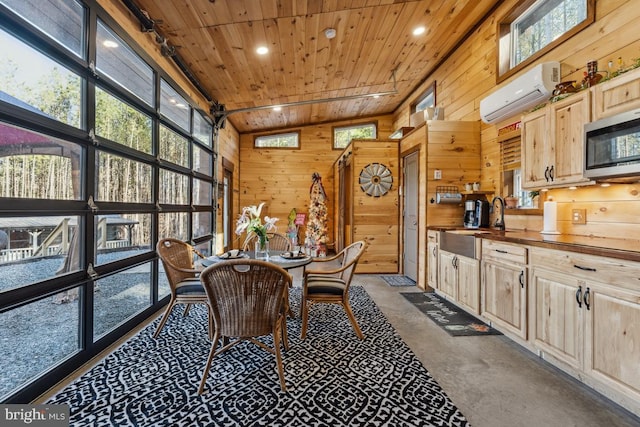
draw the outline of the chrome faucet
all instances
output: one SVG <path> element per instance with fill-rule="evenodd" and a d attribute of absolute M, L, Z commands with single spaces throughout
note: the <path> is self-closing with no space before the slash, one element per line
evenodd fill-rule
<path fill-rule="evenodd" d="M 503 198 L 499 196 L 495 196 L 492 201 L 491 204 L 491 212 L 493 212 L 495 207 L 495 203 L 497 199 L 500 203 L 500 214 L 499 218 L 496 219 L 494 226 L 496 229 L 504 231 L 505 230 L 504 211 L 505 207 L 505 203 Z"/>

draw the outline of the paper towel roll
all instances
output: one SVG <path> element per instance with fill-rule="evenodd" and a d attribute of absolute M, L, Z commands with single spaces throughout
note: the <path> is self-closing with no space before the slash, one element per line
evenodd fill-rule
<path fill-rule="evenodd" d="M 560 234 L 557 230 L 557 202 L 553 201 L 544 201 L 543 220 L 543 230 L 540 232 L 543 234 Z"/>

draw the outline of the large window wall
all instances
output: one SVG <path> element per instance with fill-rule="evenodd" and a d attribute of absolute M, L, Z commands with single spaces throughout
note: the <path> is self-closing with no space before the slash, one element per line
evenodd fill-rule
<path fill-rule="evenodd" d="M 28 402 L 159 309 L 169 295 L 168 282 L 154 250 L 158 238 L 173 237 L 195 244 L 202 253 L 209 254 L 214 242 L 214 150 L 212 120 L 194 105 L 198 105 L 92 0 L 0 0 L 0 147 L 0 278 L 0 355 L 4 367 L 0 382 L 0 402 Z"/>

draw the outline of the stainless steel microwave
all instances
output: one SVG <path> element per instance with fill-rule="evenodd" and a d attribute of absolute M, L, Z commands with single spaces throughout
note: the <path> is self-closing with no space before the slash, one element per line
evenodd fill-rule
<path fill-rule="evenodd" d="M 585 151 L 584 176 L 590 179 L 598 181 L 621 182 L 627 182 L 640 181 L 640 108 L 586 124 L 585 128 Z"/>

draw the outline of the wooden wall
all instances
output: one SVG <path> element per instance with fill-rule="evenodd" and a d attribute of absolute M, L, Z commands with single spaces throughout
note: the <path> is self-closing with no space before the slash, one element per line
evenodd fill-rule
<path fill-rule="evenodd" d="M 437 105 L 444 108 L 446 120 L 479 120 L 479 101 L 496 90 L 496 29 L 498 20 L 516 4 L 518 0 L 505 0 L 474 32 L 415 92 L 416 97 L 436 80 Z M 562 79 L 580 81 L 588 60 L 598 60 L 600 70 L 606 70 L 611 60 L 616 68 L 619 56 L 627 66 L 640 56 L 640 34 L 637 29 L 640 16 L 640 9 L 636 0 L 596 0 L 596 22 L 544 56 L 539 62 L 558 60 L 561 64 Z M 640 184 L 628 184 L 604 188 L 592 186 L 573 190 L 553 190 L 548 193 L 559 203 L 558 219 L 560 232 L 570 234 L 619 237 L 640 239 L 640 216 L 634 213 L 640 212 Z M 481 158 L 482 165 L 481 188 L 499 190 L 500 186 L 500 176 L 499 145 L 497 141 L 497 126 L 483 124 L 481 132 L 482 147 Z M 508 215 L 506 221 L 507 227 L 541 227 L 542 222 L 529 217 Z M 394 129 L 409 124 L 410 104 L 415 98 L 410 98 L 394 113 Z M 570 224 L 571 207 L 587 208 L 587 225 Z"/>
<path fill-rule="evenodd" d="M 254 137 L 261 134 L 248 133 L 240 135 L 240 165 L 238 189 L 239 193 L 238 209 L 265 201 L 266 205 L 263 214 L 279 218 L 278 227 L 281 232 L 285 232 L 287 224 L 286 218 L 293 207 L 299 212 L 308 213 L 310 187 L 312 174 L 316 172 L 320 173 L 328 201 L 327 205 L 329 214 L 328 231 L 329 236 L 334 236 L 335 219 L 331 214 L 334 210 L 337 195 L 334 188 L 333 166 L 343 150 L 332 150 L 332 139 L 333 127 L 377 121 L 378 138 L 385 139 L 393 132 L 391 115 L 362 118 L 358 120 L 352 120 L 279 130 L 270 133 L 300 130 L 300 149 L 254 149 Z M 304 239 L 304 228 L 299 231 L 299 239 Z"/>

